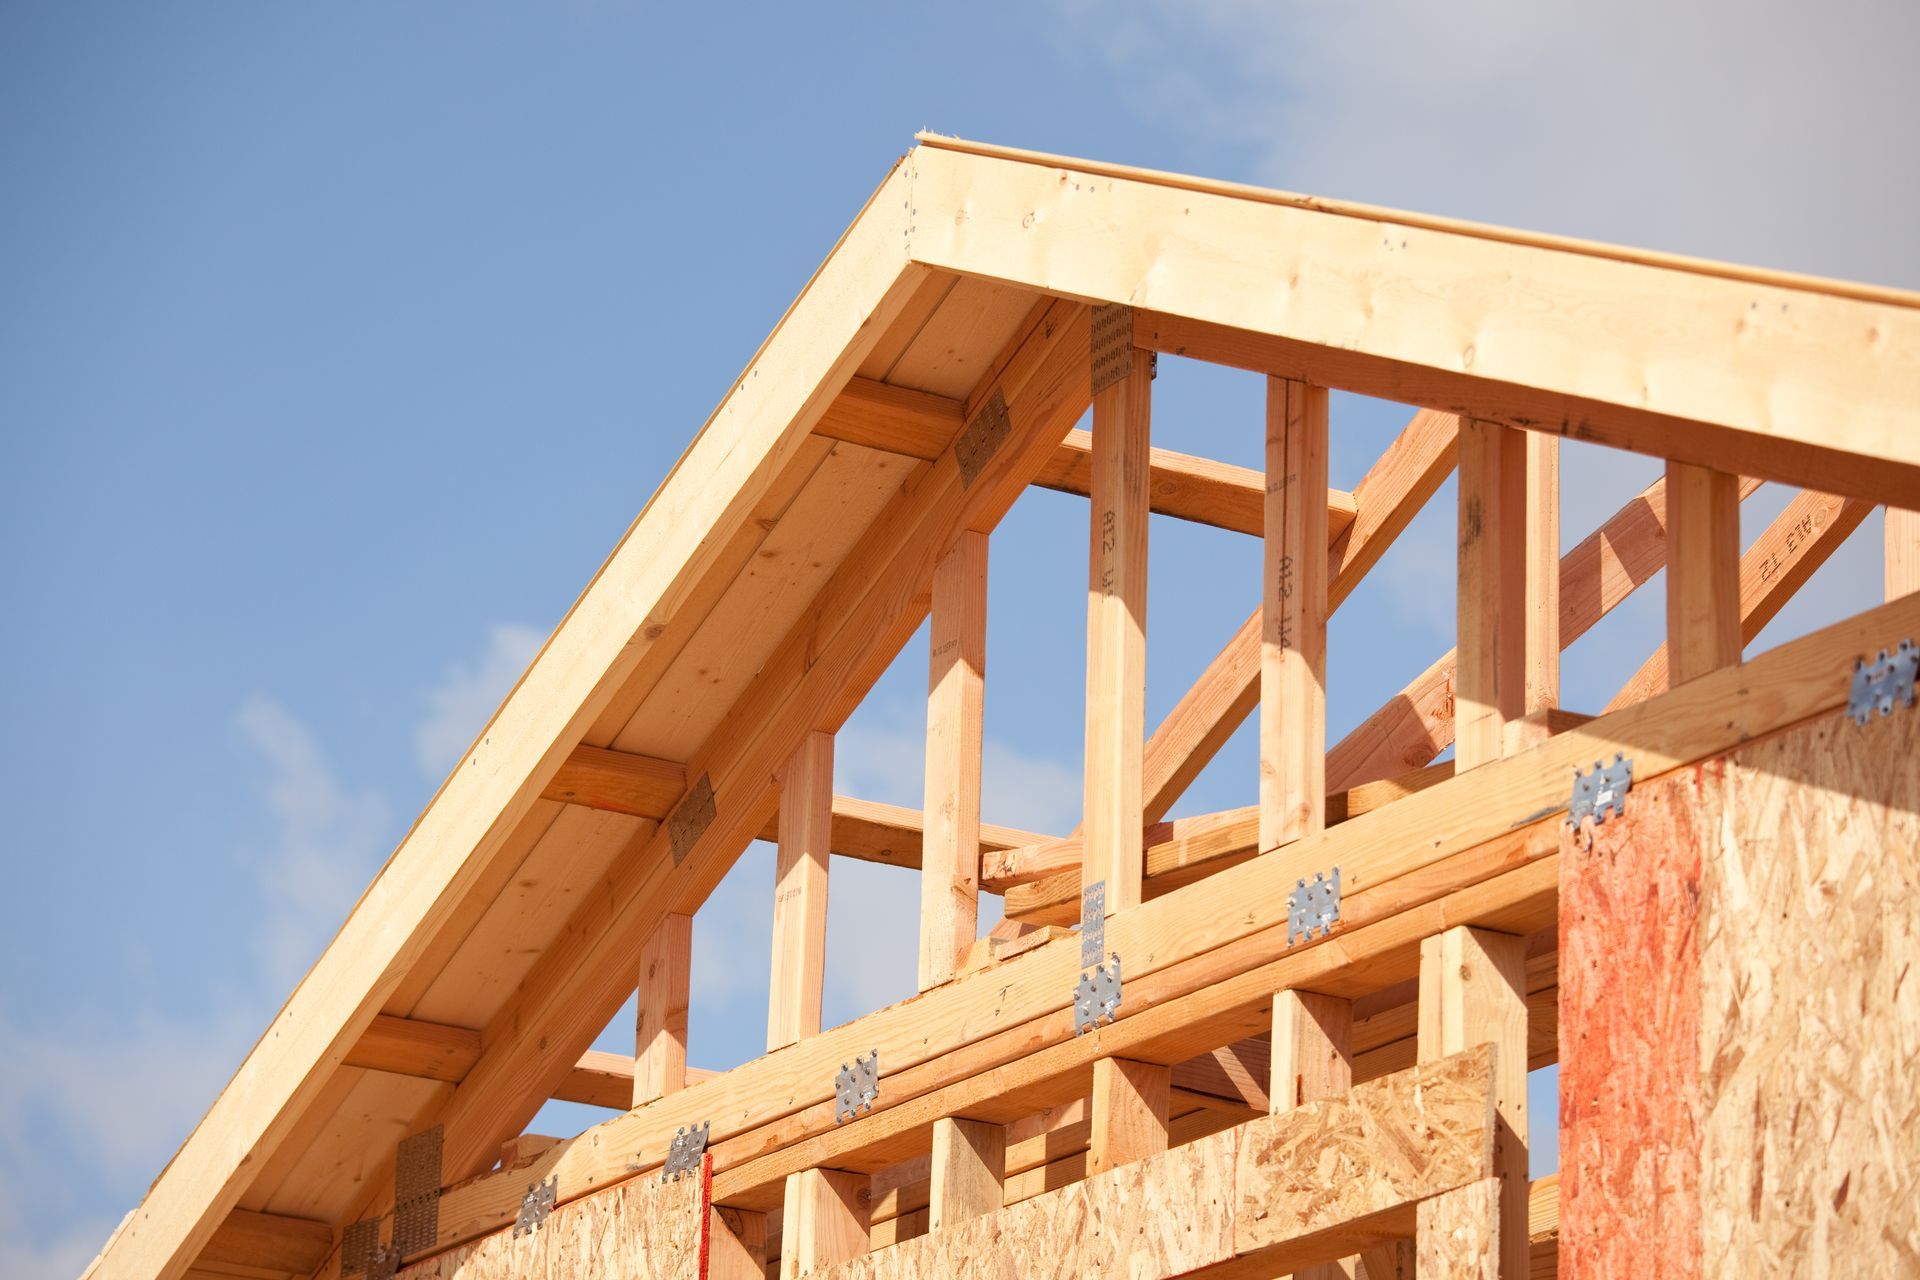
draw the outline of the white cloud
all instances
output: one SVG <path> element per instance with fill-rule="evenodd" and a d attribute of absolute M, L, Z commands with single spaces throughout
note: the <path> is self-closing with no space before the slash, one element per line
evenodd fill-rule
<path fill-rule="evenodd" d="M 245 702 L 235 717 L 235 725 L 268 767 L 263 802 L 272 826 L 270 837 L 250 860 L 259 884 L 257 949 L 263 984 L 271 993 L 290 991 L 339 925 L 384 855 L 391 831 L 386 801 L 374 790 L 351 791 L 342 784 L 309 728 L 279 703 L 258 694 Z"/>
<path fill-rule="evenodd" d="M 539 650 L 544 638 L 530 627 L 498 623 L 490 629 L 487 647 L 475 663 L 456 663 L 448 667 L 441 682 L 425 693 L 426 715 L 414 730 L 416 757 L 422 772 L 437 779 L 445 776 L 472 743 Z"/>
<path fill-rule="evenodd" d="M 29 1021 L 0 1005 L 0 1044 L 6 1044 L 6 1067 L 0 1074 L 0 1275 L 13 1280 L 72 1280 L 94 1256 L 119 1218 L 98 1212 L 118 1194 L 128 1207 L 176 1149 L 231 1074 L 257 1027 L 230 1007 L 191 1027 L 138 1015 L 123 1020 L 78 1017 L 63 1009 L 55 1022 Z M 52 1134 L 58 1134 L 58 1153 L 48 1147 Z"/>
<path fill-rule="evenodd" d="M 1439 6 L 1411 0 L 1263 2 L 1236 0 L 1102 6 L 1096 21 L 1084 1 L 1059 3 L 1066 24 L 1141 87 L 1155 120 L 1186 119 L 1201 146 L 1236 145 L 1251 158 L 1253 178 L 1289 189 L 1720 258 L 1912 286 L 1920 283 L 1920 247 L 1907 232 L 1908 212 L 1920 198 L 1920 169 L 1892 159 L 1920 100 L 1908 63 L 1920 40 L 1920 7 L 1857 0 L 1810 7 L 1785 0 L 1516 5 L 1494 0 Z"/>

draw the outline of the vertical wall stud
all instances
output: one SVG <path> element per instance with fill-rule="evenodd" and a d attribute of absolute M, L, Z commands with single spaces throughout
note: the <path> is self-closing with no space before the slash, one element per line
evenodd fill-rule
<path fill-rule="evenodd" d="M 686 1050 L 692 916 L 671 912 L 662 918 L 643 948 L 639 965 L 634 1083 L 632 1105 L 636 1107 L 683 1088 L 686 1082 Z"/>
<path fill-rule="evenodd" d="M 1142 901 L 1145 638 L 1150 462 L 1151 353 L 1131 347 L 1130 322 L 1119 341 L 1102 338 L 1117 311 L 1121 322 L 1129 321 L 1125 308 L 1100 308 L 1095 314 L 1095 391 L 1093 407 L 1083 843 L 1083 884 L 1105 881 L 1106 912 L 1128 909 Z"/>
<path fill-rule="evenodd" d="M 1325 828 L 1325 633 L 1328 603 L 1327 550 L 1328 395 L 1325 389 L 1294 380 L 1269 377 L 1267 390 L 1264 566 L 1260 736 L 1260 848 L 1265 851 Z"/>
<path fill-rule="evenodd" d="M 925 990 L 952 978 L 960 956 L 973 943 L 977 928 L 986 602 L 988 535 L 966 530 L 945 552 L 936 566 L 933 583 L 924 800 L 925 816 L 921 878 L 920 990 Z"/>
<path fill-rule="evenodd" d="M 1668 514 L 1667 599 L 1669 682 L 1674 686 L 1741 660 L 1739 481 L 1734 475 L 1684 463 L 1668 461 L 1666 490 Z"/>
<path fill-rule="evenodd" d="M 774 1050 L 820 1031 L 825 955 L 825 939 L 832 808 L 833 736 L 813 731 L 805 739 L 781 772 L 775 906 L 772 931 L 772 971 L 769 995 L 768 1048 Z"/>
<path fill-rule="evenodd" d="M 1494 1162 L 1499 1184 L 1497 1203 L 1500 1274 L 1508 1280 L 1523 1280 L 1528 1274 L 1528 1209 L 1527 1018 L 1524 938 L 1462 926 L 1423 940 L 1420 963 L 1417 1050 L 1421 1062 L 1436 1061 L 1489 1041 L 1494 1045 L 1495 1101 L 1498 1122 Z M 1446 1206 L 1423 1201 L 1419 1211 L 1420 1251 L 1424 1268 L 1430 1237 L 1460 1230 L 1457 1215 L 1473 1210 L 1479 1199 L 1456 1192 Z"/>
<path fill-rule="evenodd" d="M 941 1118 L 934 1122 L 929 1207 L 929 1230 L 934 1231 L 1002 1208 L 1005 1146 L 1005 1132 L 1001 1125 L 958 1118 Z"/>
<path fill-rule="evenodd" d="M 870 1245 L 870 1180 L 867 1174 L 829 1169 L 808 1169 L 789 1175 L 785 1184 L 781 1230 L 781 1279 L 792 1280 L 827 1269 L 868 1253 Z"/>
<path fill-rule="evenodd" d="M 1095 1062 L 1091 1115 L 1090 1142 L 1087 1171 L 1090 1175 L 1167 1150 L 1171 1072 L 1168 1066 L 1105 1057 Z"/>
<path fill-rule="evenodd" d="M 1888 507 L 1885 514 L 1885 599 L 1892 600 L 1920 589 L 1920 512 Z"/>

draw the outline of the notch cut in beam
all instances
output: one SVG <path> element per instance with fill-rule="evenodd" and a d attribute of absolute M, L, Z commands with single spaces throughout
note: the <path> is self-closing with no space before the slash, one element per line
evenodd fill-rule
<path fill-rule="evenodd" d="M 681 764 L 637 754 L 584 745 L 575 748 L 543 793 L 545 799 L 656 820 L 665 818 L 686 793 L 685 769 Z M 920 868 L 924 823 L 922 811 L 837 794 L 833 798 L 832 853 L 885 865 Z M 980 835 L 982 850 L 997 851 L 1042 842 L 1050 837 L 1009 827 L 982 823 Z M 759 839 L 777 841 L 777 820 L 769 822 Z"/>
<path fill-rule="evenodd" d="M 929 461 L 937 460 L 964 426 L 964 406 L 959 401 L 855 376 L 815 428 L 815 434 Z M 1259 471 L 1154 447 L 1150 452 L 1149 507 L 1153 512 L 1256 537 L 1263 536 L 1264 478 Z M 1090 498 L 1092 484 L 1092 435 L 1085 430 L 1071 430 L 1032 482 L 1037 486 Z M 1327 519 L 1330 535 L 1337 538 L 1355 519 L 1357 507 L 1353 493 L 1329 488 L 1327 495 Z"/>

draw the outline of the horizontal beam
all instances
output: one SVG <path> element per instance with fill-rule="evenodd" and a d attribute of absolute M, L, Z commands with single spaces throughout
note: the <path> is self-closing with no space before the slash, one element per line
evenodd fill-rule
<path fill-rule="evenodd" d="M 1259 827 L 1257 805 L 1237 809 L 1154 824 L 1146 829 L 1145 897 L 1152 899 L 1258 853 Z M 997 872 L 1010 873 L 982 886 L 1006 893 L 1006 917 L 1032 924 L 1066 924 L 1077 918 L 1079 845 L 1074 837 L 982 856 Z M 1416 769 L 1399 777 L 1365 784 L 1327 797 L 1327 821 L 1330 826 L 1354 819 L 1452 777 L 1451 761 Z"/>
<path fill-rule="evenodd" d="M 576 747 L 543 794 L 543 798 L 600 810 L 659 820 L 665 818 L 686 793 L 684 765 L 637 754 L 583 745 Z M 920 810 L 838 795 L 833 799 L 832 853 L 891 866 L 919 868 L 924 819 Z M 980 836 L 983 849 L 996 850 L 1044 841 L 1048 837 L 1013 828 L 983 823 Z M 759 837 L 769 841 L 777 840 L 777 821 L 770 821 Z"/>
<path fill-rule="evenodd" d="M 1138 306 L 1135 345 L 1733 472 L 1913 508 L 1920 496 L 1920 295 L 1884 290 L 1865 298 L 1858 288 L 1805 278 L 1785 281 L 1565 244 L 1519 244 L 1473 229 L 1342 216 L 1252 191 L 1204 190 L 1144 173 L 1093 179 L 1070 158 L 971 154 L 924 145 L 912 154 L 915 225 L 908 252 L 922 265 L 1089 300 Z"/>
<path fill-rule="evenodd" d="M 1419 938 L 1463 922 L 1527 934 L 1552 922 L 1561 836 L 1573 769 L 1620 751 L 1633 755 L 1637 779 L 1655 777 L 1845 704 L 1855 656 L 1876 652 L 1920 628 L 1920 594 L 1890 603 L 1561 735 L 1109 919 L 1106 945 L 1129 960 L 1121 1019 L 1094 1036 L 1074 1037 L 1069 1002 L 1080 969 L 1078 939 L 1063 939 L 766 1056 L 603 1124 L 542 1158 L 535 1170 L 558 1178 L 561 1199 L 574 1198 L 660 1161 L 677 1125 L 712 1117 L 716 1179 L 750 1200 L 777 1186 L 791 1168 L 848 1167 L 846 1152 L 867 1151 L 877 1168 L 912 1154 L 912 1137 L 944 1114 L 1004 1122 L 1074 1094 L 1098 1053 L 1173 1064 L 1259 1031 L 1271 992 L 1295 986 L 1357 996 L 1414 976 Z M 495 1175 L 452 1189 L 441 1200 L 441 1244 L 450 1245 L 510 1221 L 526 1184 Z M 1285 900 L 1296 879 L 1334 865 L 1343 868 L 1342 925 L 1330 936 L 1288 945 Z M 836 1127 L 830 1083 L 839 1064 L 875 1048 L 888 1068 L 874 1113 Z"/>
<path fill-rule="evenodd" d="M 462 1081 L 482 1053 L 482 1033 L 474 1029 L 380 1014 L 349 1053 L 342 1065 L 451 1083 Z M 585 1053 L 552 1094 L 552 1098 L 625 1111 L 631 1106 L 635 1060 L 625 1055 L 592 1050 Z M 714 1071 L 689 1068 L 687 1076 L 689 1083 L 713 1076 Z"/>
<path fill-rule="evenodd" d="M 817 434 L 932 462 L 944 452 L 964 425 L 964 407 L 961 402 L 856 376 L 814 430 Z M 1150 450 L 1150 508 L 1153 512 L 1258 537 L 1263 531 L 1264 477 L 1260 471 L 1157 448 Z M 1034 479 L 1034 485 L 1082 496 L 1091 494 L 1091 433 L 1072 430 Z M 1356 518 L 1356 501 L 1352 492 L 1328 490 L 1328 525 L 1330 537 L 1338 537 Z"/>
<path fill-rule="evenodd" d="M 231 1210 L 199 1253 L 199 1266 L 222 1265 L 301 1276 L 313 1273 L 326 1259 L 332 1247 L 333 1233 L 331 1225 L 325 1222 L 240 1209 Z"/>

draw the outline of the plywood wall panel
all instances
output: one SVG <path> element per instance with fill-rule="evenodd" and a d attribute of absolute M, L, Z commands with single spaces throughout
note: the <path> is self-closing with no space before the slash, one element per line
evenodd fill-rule
<path fill-rule="evenodd" d="M 1700 1093 L 1696 1056 L 1699 1017 L 1697 912 L 1703 844 L 1701 770 L 1688 769 L 1632 790 L 1625 815 L 1590 828 L 1591 842 L 1570 833 L 1563 838 L 1560 923 L 1561 1171 L 1564 1196 L 1560 1249 L 1567 1274 L 1598 1277 L 1635 1274 L 1651 1255 L 1669 1259 L 1675 1276 L 1699 1273 L 1697 1158 Z"/>
<path fill-rule="evenodd" d="M 705 1216 L 697 1177 L 664 1184 L 656 1177 L 641 1177 L 558 1207 L 536 1232 L 516 1238 L 511 1231 L 500 1232 L 401 1269 L 401 1280 L 700 1280 L 701 1242 Z"/>
<path fill-rule="evenodd" d="M 1573 1277 L 1636 1274 L 1655 1264 L 1662 1275 L 1912 1276 L 1920 1273 L 1920 981 L 1920 711 L 1902 710 L 1861 728 L 1837 712 L 1745 747 L 1727 757 L 1633 790 L 1626 815 L 1563 853 L 1561 944 L 1562 1126 L 1561 1273 Z"/>
<path fill-rule="evenodd" d="M 1736 1260 L 1741 1274 L 1883 1277 L 1920 1275 L 1920 710 L 1907 710 L 1862 728 L 1839 716 L 1743 750 L 1724 776 L 1715 853 L 1700 910 L 1701 1069 L 1707 1108 L 1702 1117 L 1701 1185 L 1705 1258 Z"/>

